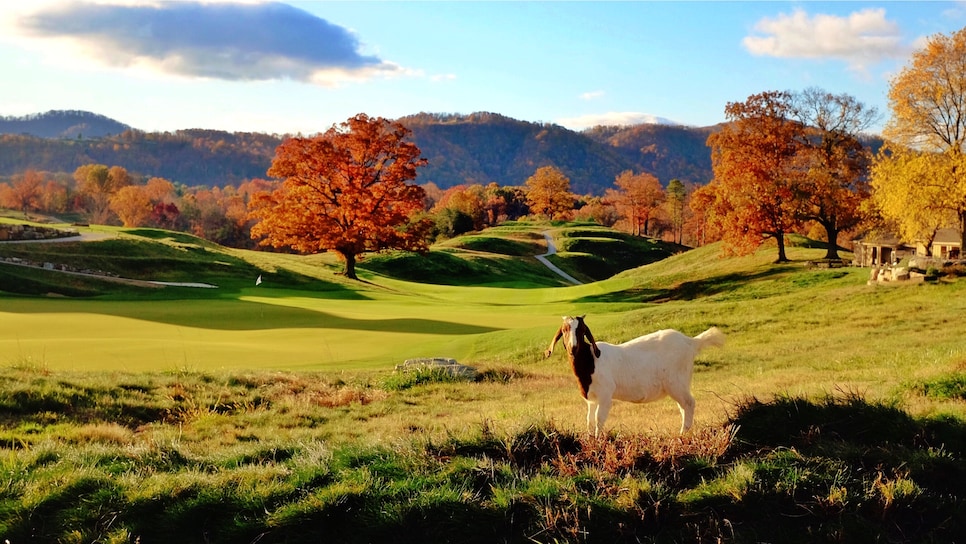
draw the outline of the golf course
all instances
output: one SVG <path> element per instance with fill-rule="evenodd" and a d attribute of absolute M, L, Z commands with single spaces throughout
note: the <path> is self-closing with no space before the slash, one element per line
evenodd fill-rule
<path fill-rule="evenodd" d="M 153 229 L 62 225 L 98 237 L 45 243 L 0 243 L 0 540 L 27 542 L 953 542 L 966 532 L 966 325 L 966 280 L 950 269 L 933 281 L 868 285 L 869 269 L 808 267 L 827 252 L 822 243 L 793 235 L 786 244 L 790 263 L 774 264 L 774 247 L 767 244 L 750 256 L 726 256 L 720 243 L 692 250 L 590 224 L 518 221 L 435 244 L 427 255 L 393 252 L 368 255 L 358 263 L 359 281 L 344 278 L 336 257 L 231 249 L 182 233 Z M 586 409 L 563 349 L 544 359 L 544 351 L 566 315 L 582 315 L 598 341 L 618 343 L 667 327 L 693 336 L 715 325 L 728 336 L 723 348 L 704 351 L 696 361 L 692 391 L 698 402 L 694 429 L 679 437 L 679 409 L 668 399 L 645 405 L 614 403 L 604 437 L 594 439 L 585 432 Z M 396 371 L 408 359 L 448 357 L 477 370 L 474 378 L 432 370 Z M 558 250 L 546 259 L 582 283 L 575 286 L 536 259 L 547 251 L 546 233 Z"/>

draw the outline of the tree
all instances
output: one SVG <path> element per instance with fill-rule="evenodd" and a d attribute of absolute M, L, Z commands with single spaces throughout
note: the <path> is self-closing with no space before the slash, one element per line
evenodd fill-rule
<path fill-rule="evenodd" d="M 950 35 L 938 34 L 930 37 L 924 48 L 913 53 L 911 61 L 891 82 L 888 96 L 891 115 L 885 127 L 884 136 L 895 144 L 896 154 L 880 154 L 875 162 L 905 159 L 907 150 L 914 150 L 924 154 L 916 157 L 919 166 L 930 171 L 928 178 L 939 185 L 938 192 L 944 195 L 943 204 L 957 218 L 962 247 L 966 248 L 966 171 L 963 158 L 966 141 L 966 27 Z M 879 172 L 889 171 L 888 167 L 880 167 Z"/>
<path fill-rule="evenodd" d="M 452 209 L 470 218 L 472 227 L 468 230 L 481 229 L 485 226 L 486 214 L 484 196 L 484 188 L 478 184 L 468 186 L 458 185 L 447 189 L 436 203 L 432 211 L 437 213 L 445 209 Z"/>
<path fill-rule="evenodd" d="M 942 158 L 949 158 L 950 154 L 939 154 L 900 147 L 893 144 L 882 149 L 876 159 L 871 172 L 872 200 L 875 210 L 895 233 L 904 239 L 922 241 L 927 253 L 931 252 L 932 242 L 939 229 L 955 222 L 956 218 L 951 202 L 963 197 L 957 193 L 950 193 L 945 175 L 953 167 L 941 163 Z"/>
<path fill-rule="evenodd" d="M 631 234 L 648 236 L 649 232 L 648 228 L 650 220 L 653 214 L 665 199 L 665 194 L 658 179 L 651 174 L 644 172 L 637 174 L 627 170 L 618 175 L 615 180 L 616 190 L 610 189 L 606 191 L 605 199 L 614 205 L 618 212 L 631 225 Z"/>
<path fill-rule="evenodd" d="M 803 221 L 817 221 L 825 230 L 828 244 L 825 259 L 838 259 L 838 234 L 856 226 L 862 221 L 861 204 L 869 195 L 868 169 L 871 160 L 870 151 L 859 141 L 859 135 L 873 124 L 878 117 L 877 109 L 867 107 L 850 95 L 844 94 L 835 95 L 817 88 L 810 88 L 793 96 L 793 114 L 804 130 L 797 168 L 802 178 L 798 193 L 803 200 L 801 211 Z"/>
<path fill-rule="evenodd" d="M 4 191 L 2 205 L 9 208 L 19 210 L 26 216 L 28 211 L 40 209 L 41 204 L 41 198 L 44 185 L 44 179 L 42 174 L 32 169 L 28 169 L 13 180 L 8 190 Z"/>
<path fill-rule="evenodd" d="M 419 186 L 406 183 L 416 178 L 417 168 L 426 165 L 418 147 L 407 139 L 411 132 L 398 122 L 359 114 L 313 138 L 298 137 L 288 139 L 279 145 L 267 175 L 285 180 L 276 190 L 256 194 L 249 204 L 250 216 L 258 222 L 251 229 L 252 238 L 264 237 L 260 244 L 291 248 L 304 254 L 330 250 L 336 252 L 345 263 L 344 275 L 356 279 L 356 257 L 363 252 L 394 248 L 421 252 L 427 250 L 426 236 L 432 226 L 428 218 L 414 219 L 414 214 L 423 211 L 424 190 Z"/>
<path fill-rule="evenodd" d="M 79 195 L 84 199 L 88 218 L 93 223 L 106 224 L 111 216 L 110 197 L 122 187 L 130 184 L 130 177 L 125 168 L 118 166 L 108 167 L 102 164 L 87 164 L 77 168 L 74 173 L 74 178 L 77 183 Z"/>
<path fill-rule="evenodd" d="M 709 191 L 714 197 L 710 205 L 714 208 L 710 214 L 720 227 L 729 246 L 741 253 L 751 252 L 766 239 L 774 238 L 778 246 L 777 262 L 787 262 L 784 236 L 800 225 L 801 216 L 798 179 L 795 173 L 795 162 L 801 139 L 800 125 L 792 119 L 791 97 L 789 93 L 771 91 L 750 96 L 744 103 L 727 103 L 725 111 L 728 122 L 720 131 L 709 136 L 708 144 L 712 149 L 712 165 L 714 176 Z"/>
<path fill-rule="evenodd" d="M 668 208 L 668 214 L 671 220 L 672 232 L 672 238 L 674 242 L 679 244 L 683 243 L 683 231 L 685 220 L 685 214 L 687 198 L 688 194 L 685 185 L 678 179 L 676 178 L 669 181 L 666 191 L 666 204 Z"/>
<path fill-rule="evenodd" d="M 129 185 L 122 187 L 110 196 L 110 208 L 121 220 L 124 227 L 142 227 L 151 216 L 153 208 L 150 197 L 144 187 L 135 185 Z"/>
<path fill-rule="evenodd" d="M 558 169 L 552 166 L 545 166 L 537 169 L 533 175 L 527 179 L 525 184 L 528 188 L 527 197 L 527 202 L 533 214 L 548 216 L 551 220 L 560 215 L 574 209 L 574 196 L 570 191 L 570 179 Z"/>

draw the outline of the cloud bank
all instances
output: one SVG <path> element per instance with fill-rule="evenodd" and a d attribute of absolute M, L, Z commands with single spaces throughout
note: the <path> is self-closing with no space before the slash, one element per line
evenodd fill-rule
<path fill-rule="evenodd" d="M 556 123 L 572 130 L 581 130 L 598 126 L 626 126 L 640 124 L 653 124 L 678 125 L 679 123 L 668 119 L 644 113 L 636 112 L 607 112 L 609 113 L 591 114 L 574 117 L 558 119 Z"/>
<path fill-rule="evenodd" d="M 405 69 L 374 56 L 360 54 L 360 41 L 353 32 L 297 8 L 277 2 L 254 4 L 185 2 L 177 1 L 146 5 L 71 3 L 44 7 L 17 20 L 17 31 L 36 40 L 66 40 L 84 56 L 113 67 L 141 67 L 176 75 L 237 81 L 290 80 L 328 85 L 347 80 L 404 74 Z"/>
<path fill-rule="evenodd" d="M 801 9 L 797 9 L 791 14 L 781 14 L 774 18 L 763 18 L 754 27 L 756 34 L 744 38 L 743 45 L 751 54 L 783 58 L 799 58 L 816 59 L 831 58 L 845 61 L 853 70 L 864 71 L 874 64 L 885 59 L 901 57 L 909 53 L 909 46 L 903 45 L 898 24 L 887 19 L 885 9 L 879 8 L 868 8 L 843 17 L 820 14 L 811 16 Z"/>

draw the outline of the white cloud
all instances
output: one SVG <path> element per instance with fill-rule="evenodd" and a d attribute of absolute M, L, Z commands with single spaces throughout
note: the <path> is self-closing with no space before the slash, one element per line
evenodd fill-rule
<path fill-rule="evenodd" d="M 626 126 L 640 124 L 656 124 L 677 125 L 677 122 L 664 118 L 649 114 L 638 112 L 606 112 L 608 113 L 590 114 L 581 116 L 557 119 L 556 123 L 567 128 L 574 130 L 581 130 L 598 126 Z"/>
<path fill-rule="evenodd" d="M 844 60 L 853 70 L 864 71 L 874 64 L 885 59 L 899 58 L 909 53 L 909 47 L 903 44 L 898 25 L 886 18 L 886 11 L 882 8 L 869 8 L 852 13 L 846 17 L 821 14 L 811 16 L 802 9 L 797 9 L 791 14 L 781 14 L 773 18 L 763 18 L 755 26 L 756 35 L 750 35 L 744 38 L 743 45 L 751 54 L 782 58 L 833 59 Z"/>
<path fill-rule="evenodd" d="M 364 54 L 358 37 L 350 30 L 283 3 L 173 1 L 149 3 L 114 2 L 91 2 L 43 3 L 28 11 L 2 14 L 6 24 L 28 48 L 40 50 L 45 56 L 74 64 L 93 63 L 98 65 L 188 77 L 241 81 L 291 80 L 330 86 L 343 82 L 377 77 L 408 76 L 415 72 L 373 55 Z"/>
<path fill-rule="evenodd" d="M 602 97 L 605 95 L 605 91 L 601 90 L 593 91 L 583 93 L 580 95 L 580 99 L 585 100 L 594 100 Z"/>

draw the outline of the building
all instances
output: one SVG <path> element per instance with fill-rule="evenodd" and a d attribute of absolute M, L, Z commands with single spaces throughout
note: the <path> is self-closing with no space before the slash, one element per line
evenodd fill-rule
<path fill-rule="evenodd" d="M 853 266 L 874 267 L 895 264 L 907 257 L 924 256 L 928 255 L 925 244 L 921 241 L 911 244 L 904 242 L 892 233 L 870 234 L 863 238 L 853 240 Z M 944 260 L 955 260 L 960 258 L 961 252 L 961 243 L 960 234 L 957 229 L 945 228 L 938 231 L 931 245 L 931 254 L 933 258 Z"/>

